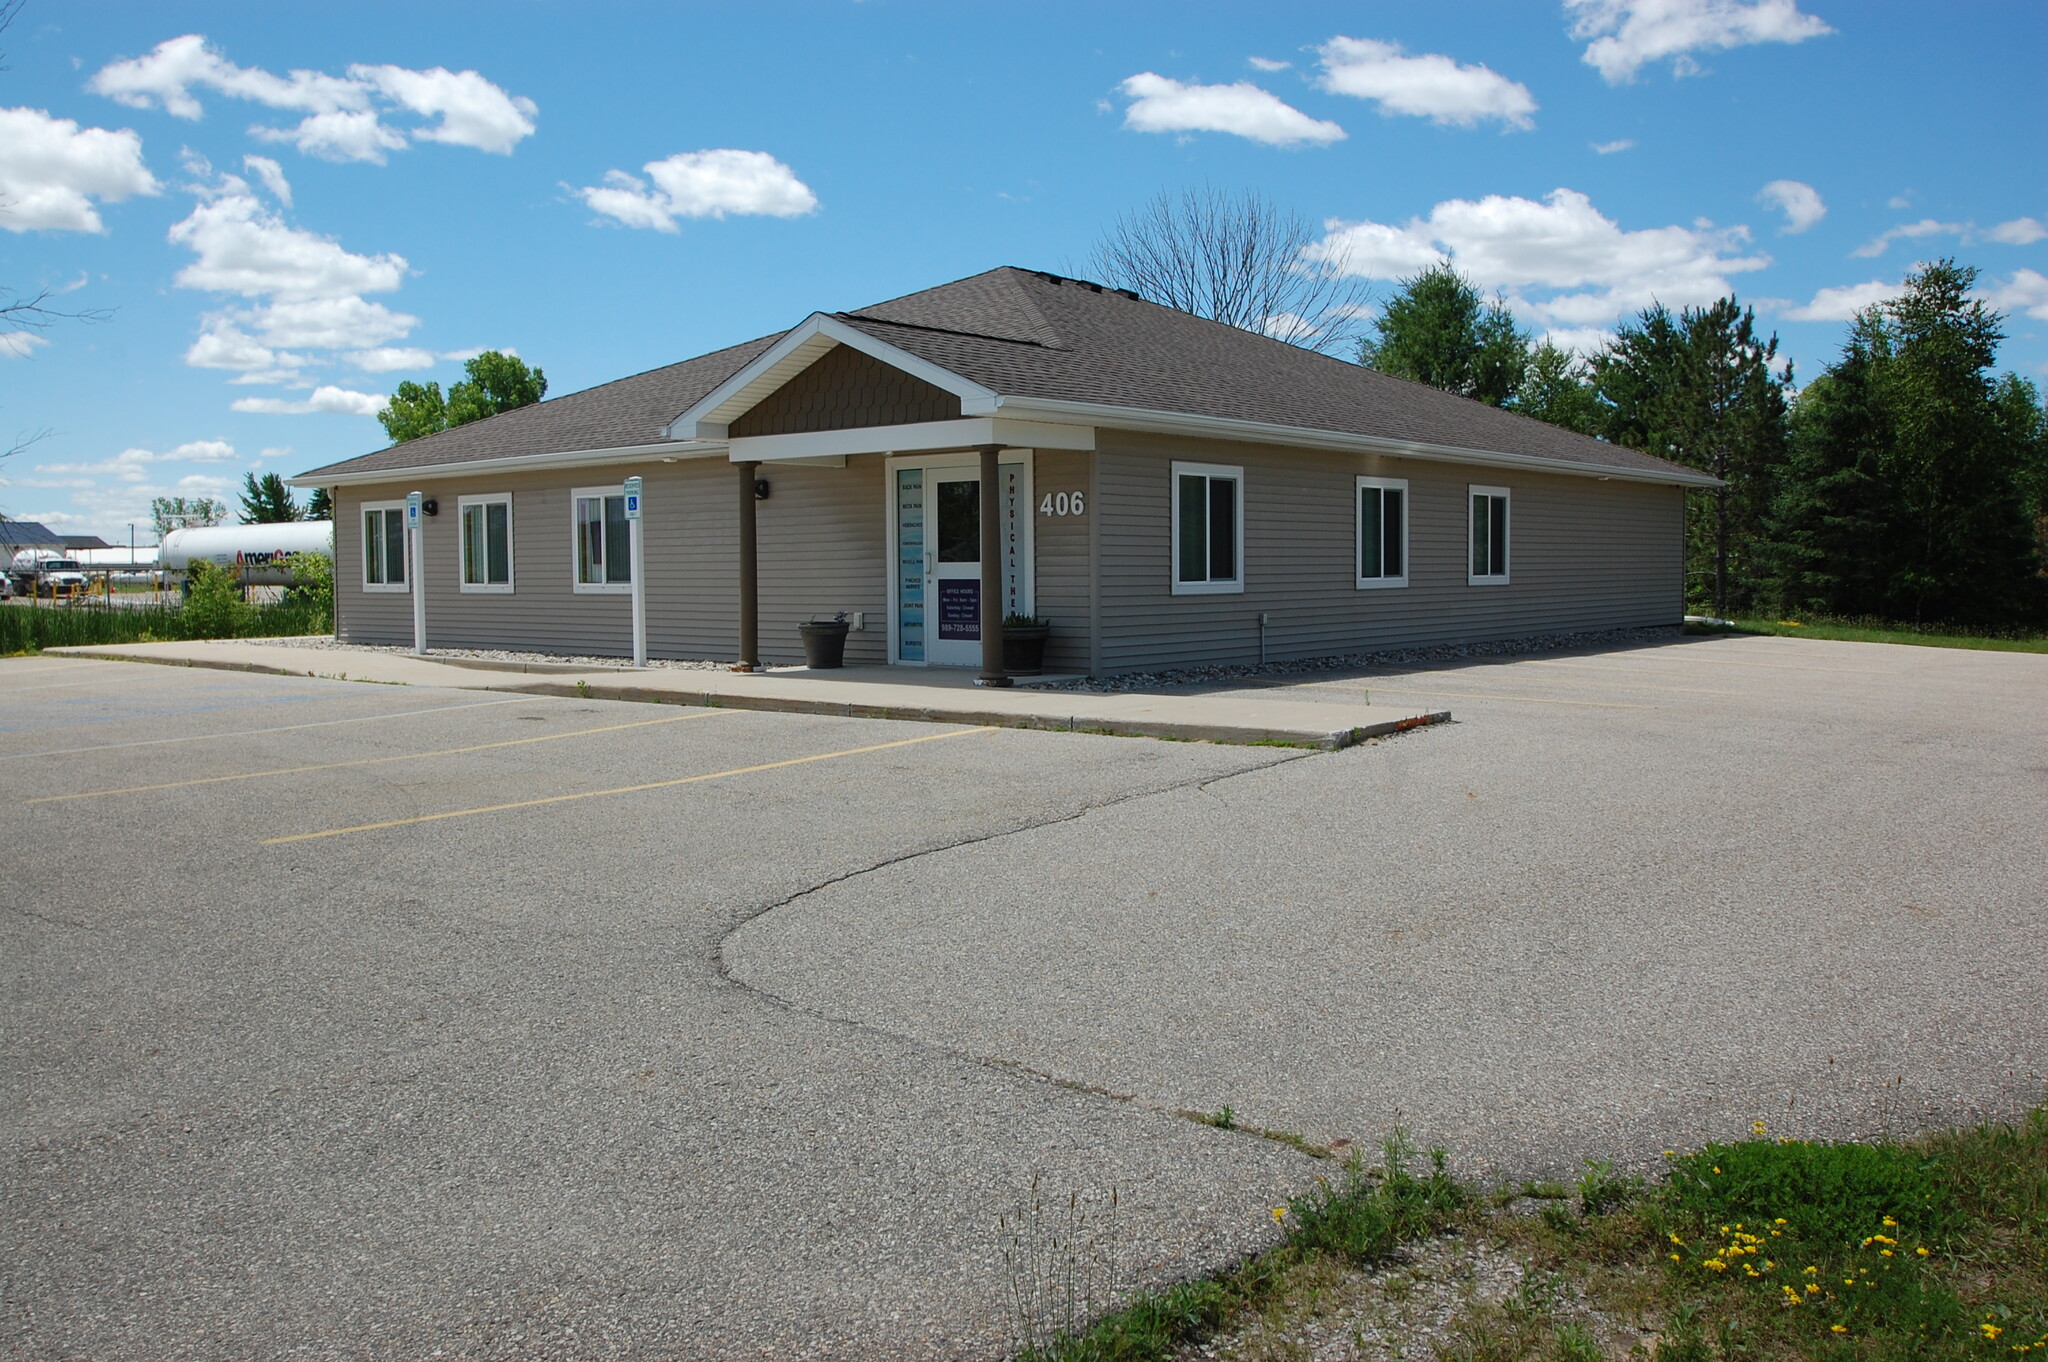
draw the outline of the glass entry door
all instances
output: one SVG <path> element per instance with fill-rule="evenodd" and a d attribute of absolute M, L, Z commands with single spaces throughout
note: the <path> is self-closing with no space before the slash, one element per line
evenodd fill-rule
<path fill-rule="evenodd" d="M 978 474 L 931 469 L 927 472 L 931 521 L 927 618 L 930 632 L 927 659 L 936 665 L 977 666 L 981 663 L 981 486 Z"/>
<path fill-rule="evenodd" d="M 895 592 L 895 661 L 961 667 L 981 665 L 981 485 L 978 468 L 955 467 L 899 467 L 893 479 L 896 553 Z M 1000 467 L 1005 599 L 994 604 L 1002 612 L 1028 613 L 1029 495 L 1027 466 L 1014 461 Z"/>

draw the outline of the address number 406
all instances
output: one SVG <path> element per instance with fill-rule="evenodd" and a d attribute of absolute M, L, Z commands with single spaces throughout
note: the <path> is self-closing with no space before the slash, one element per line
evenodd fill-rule
<path fill-rule="evenodd" d="M 1047 493 L 1043 499 L 1039 508 L 1039 514 L 1047 516 L 1078 516 L 1085 513 L 1084 493 L 1080 491 L 1069 492 Z"/>

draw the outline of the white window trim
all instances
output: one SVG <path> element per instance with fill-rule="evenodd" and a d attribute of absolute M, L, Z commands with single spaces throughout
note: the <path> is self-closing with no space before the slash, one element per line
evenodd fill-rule
<path fill-rule="evenodd" d="M 1468 585 L 1508 585 L 1515 558 L 1512 543 L 1515 522 L 1510 489 L 1498 486 L 1468 485 L 1466 500 L 1467 520 L 1463 551 L 1468 572 Z M 1508 503 L 1508 526 L 1504 544 L 1510 571 L 1496 574 L 1478 575 L 1471 572 L 1472 505 L 1474 497 L 1483 496 L 1504 498 Z"/>
<path fill-rule="evenodd" d="M 1170 593 L 1177 596 L 1193 595 L 1242 594 L 1245 589 L 1246 567 L 1246 546 L 1244 534 L 1245 502 L 1244 467 L 1191 462 L 1175 461 L 1171 463 L 1169 505 L 1171 527 L 1169 569 Z M 1178 575 L 1180 559 L 1180 480 L 1183 475 L 1233 479 L 1237 485 L 1235 504 L 1235 533 L 1237 577 L 1231 581 L 1182 582 Z"/>
<path fill-rule="evenodd" d="M 1406 588 L 1409 584 L 1411 545 L 1409 534 L 1410 497 L 1407 480 L 1359 475 L 1355 480 L 1353 499 L 1354 530 L 1352 538 L 1355 574 L 1363 565 L 1359 560 L 1362 531 L 1359 494 L 1367 487 L 1402 491 L 1400 532 L 1403 551 L 1403 573 L 1397 577 L 1372 577 L 1356 576 L 1355 583 L 1358 589 L 1381 589 Z"/>
<path fill-rule="evenodd" d="M 624 497 L 623 484 L 613 484 L 609 486 L 573 488 L 569 500 L 569 564 L 572 593 L 577 594 L 610 595 L 631 594 L 631 582 L 586 583 L 580 580 L 577 537 L 578 529 L 577 504 L 580 499 L 603 497 Z"/>
<path fill-rule="evenodd" d="M 458 497 L 456 545 L 456 577 L 460 592 L 468 594 L 513 594 L 516 580 L 516 527 L 512 510 L 513 494 L 508 492 Z M 464 576 L 464 557 L 467 509 L 473 505 L 485 505 L 503 503 L 507 510 L 507 580 L 503 583 L 469 583 Z"/>
<path fill-rule="evenodd" d="M 363 543 L 363 561 L 360 565 L 363 591 L 373 593 L 404 594 L 410 592 L 410 582 L 390 583 L 374 583 L 369 580 L 368 571 L 369 556 L 367 543 Z M 370 512 L 398 512 L 402 519 L 405 505 L 403 501 L 360 502 L 357 507 L 356 534 L 363 534 L 363 518 Z M 405 547 L 406 567 L 410 569 L 411 547 L 408 542 Z M 409 540 L 410 534 L 401 528 L 401 534 Z"/>

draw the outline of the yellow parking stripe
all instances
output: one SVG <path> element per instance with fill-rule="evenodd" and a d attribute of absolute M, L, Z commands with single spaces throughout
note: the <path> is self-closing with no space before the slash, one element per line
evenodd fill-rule
<path fill-rule="evenodd" d="M 954 731 L 749 766 L 706 774 L 593 791 L 587 791 L 409 817 L 341 828 L 264 839 L 260 845 L 291 843 L 544 805 L 670 788 L 958 737 L 996 732 L 993 726 Z"/>
<path fill-rule="evenodd" d="M 533 704 L 545 698 L 537 696 L 440 706 L 273 727 L 192 735 L 16 753 L 0 753 L 0 760 L 79 754 L 153 746 L 299 731 L 313 728 L 370 722 L 385 719 L 516 704 Z"/>
<path fill-rule="evenodd" d="M 192 779 L 155 784 L 43 796 L 21 801 L 31 805 L 182 788 L 211 784 L 464 754 L 692 720 L 739 712 L 727 710 L 704 710 L 691 713 L 629 723 L 417 753 L 408 753 Z"/>

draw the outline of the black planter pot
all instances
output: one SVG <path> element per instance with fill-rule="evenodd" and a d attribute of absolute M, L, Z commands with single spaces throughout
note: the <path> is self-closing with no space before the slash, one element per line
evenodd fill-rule
<path fill-rule="evenodd" d="M 799 625 L 807 667 L 814 669 L 831 669 L 842 668 L 846 638 L 849 630 L 848 623 L 841 621 L 812 621 Z"/>
<path fill-rule="evenodd" d="M 1003 632 L 1004 667 L 1006 672 L 1018 675 L 1036 675 L 1042 673 L 1044 654 L 1050 631 L 1050 625 L 1042 624 L 1031 626 L 1005 626 Z"/>

